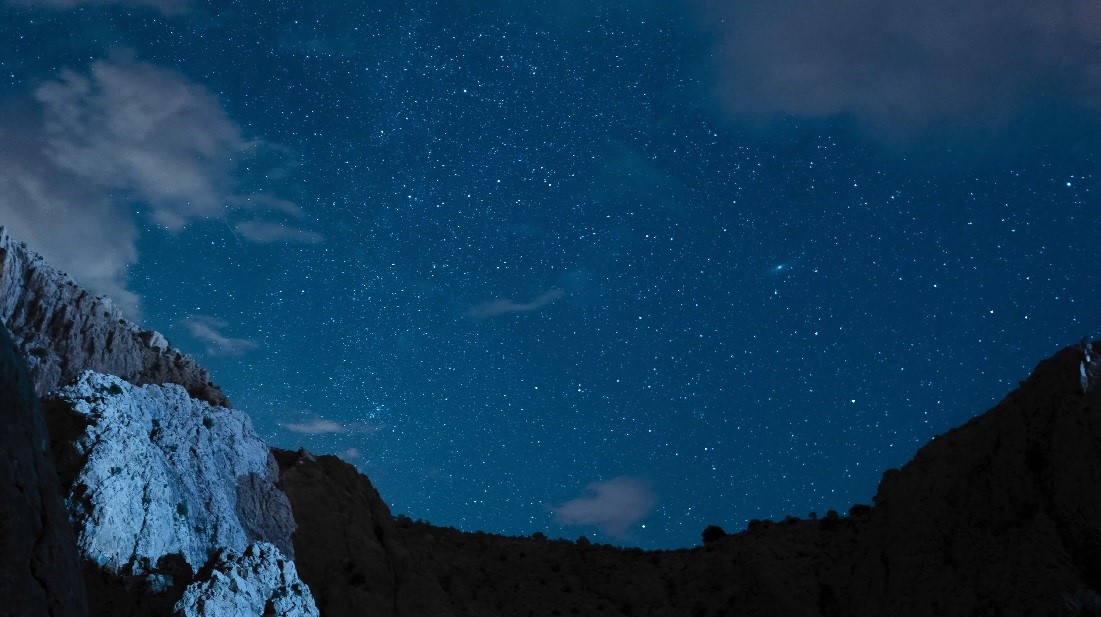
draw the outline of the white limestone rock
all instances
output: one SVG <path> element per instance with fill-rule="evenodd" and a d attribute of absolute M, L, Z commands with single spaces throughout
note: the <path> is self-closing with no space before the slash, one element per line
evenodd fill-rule
<path fill-rule="evenodd" d="M 319 613 L 309 589 L 299 578 L 294 564 L 275 547 L 266 543 L 251 544 L 242 554 L 222 550 L 185 591 L 175 608 L 177 617 L 261 617 L 267 615 L 277 615 L 283 617 L 318 617 Z"/>
<path fill-rule="evenodd" d="M 27 365 L 28 371 L 40 397 L 61 386 L 72 384 L 84 370 L 116 375 L 135 383 L 178 383 L 185 387 L 191 395 L 219 406 L 228 407 L 229 402 L 219 388 L 210 381 L 209 374 L 191 358 L 170 347 L 164 336 L 154 331 L 143 331 L 125 318 L 107 297 L 98 297 L 79 286 L 65 274 L 49 266 L 43 258 L 12 238 L 0 226 L 0 319 L 8 328 Z"/>
<path fill-rule="evenodd" d="M 253 541 L 271 542 L 288 555 L 293 554 L 291 539 L 295 524 L 286 495 L 276 487 L 278 468 L 267 446 L 255 432 L 247 415 L 236 410 L 215 407 L 190 397 L 178 384 L 136 386 L 114 376 L 85 372 L 74 385 L 62 389 L 48 407 L 51 414 L 68 414 L 81 431 L 72 444 L 76 471 L 69 488 L 67 503 L 82 555 L 110 571 L 138 575 L 152 572 L 161 557 L 180 553 L 195 572 L 218 548 L 242 552 Z"/>

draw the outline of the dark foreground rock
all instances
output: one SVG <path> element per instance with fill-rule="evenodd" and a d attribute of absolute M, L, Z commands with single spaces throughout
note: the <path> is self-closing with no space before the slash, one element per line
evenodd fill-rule
<path fill-rule="evenodd" d="M 155 384 L 174 383 L 184 386 L 192 396 L 218 406 L 229 407 L 229 402 L 219 388 L 211 382 L 208 373 L 191 358 L 170 347 L 164 336 L 152 331 L 143 331 L 125 319 L 108 299 L 96 296 L 76 285 L 69 277 L 47 265 L 43 259 L 12 238 L 0 226 L 0 321 L 7 325 L 17 346 L 23 354 L 36 391 L 40 397 L 59 387 L 73 383 L 86 370 L 115 375 L 136 384 Z"/>
<path fill-rule="evenodd" d="M 55 617 L 87 615 L 87 611 L 77 549 L 63 506 L 57 477 L 49 454 L 47 432 L 32 385 L 6 329 L 0 326 L 0 615 L 9 616 L 50 615 Z"/>
<path fill-rule="evenodd" d="M 310 587 L 322 615 L 336 617 L 369 615 L 373 617 L 442 617 L 452 615 L 449 602 L 437 582 L 424 568 L 426 560 L 410 553 L 398 531 L 389 510 L 367 478 L 350 465 L 333 456 L 313 457 L 304 451 L 294 452 L 274 450 L 281 472 L 281 485 L 290 500 L 297 527 L 294 539 L 297 572 Z"/>

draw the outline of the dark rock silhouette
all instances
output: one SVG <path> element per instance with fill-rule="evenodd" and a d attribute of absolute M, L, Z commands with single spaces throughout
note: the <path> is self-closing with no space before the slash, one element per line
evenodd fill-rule
<path fill-rule="evenodd" d="M 115 375 L 136 384 L 155 384 L 174 383 L 184 386 L 192 396 L 217 406 L 230 407 L 229 402 L 219 388 L 211 382 L 208 373 L 191 358 L 170 347 L 166 339 L 159 333 L 141 330 L 125 319 L 108 299 L 96 296 L 80 287 L 67 276 L 47 265 L 43 259 L 12 238 L 0 226 L 0 319 L 10 330 L 12 338 L 23 355 L 36 391 L 40 397 L 60 386 L 72 384 L 85 369 Z"/>
<path fill-rule="evenodd" d="M 281 452 L 277 455 L 299 527 L 296 543 L 303 579 L 315 589 L 322 615 L 379 614 L 529 615 L 774 616 L 842 617 L 917 616 L 1101 615 L 1101 410 L 1100 345 L 1066 348 L 1037 367 L 1030 378 L 992 410 L 928 443 L 903 469 L 886 472 L 872 506 L 855 505 L 845 517 L 832 511 L 820 520 L 756 521 L 743 533 L 715 538 L 702 548 L 651 552 L 536 537 L 514 538 L 442 528 L 402 518 L 395 522 L 367 480 L 339 459 Z M 416 608 L 394 603 L 404 586 L 433 601 Z M 447 598 L 441 606 L 432 581 Z"/>
<path fill-rule="evenodd" d="M 382 617 L 412 616 L 441 617 L 452 615 L 447 598 L 436 580 L 424 569 L 425 557 L 412 554 L 398 531 L 390 511 L 368 479 L 353 467 L 333 456 L 313 457 L 304 451 L 294 452 L 278 450 L 274 451 L 281 470 L 281 484 L 291 503 L 297 525 L 294 541 L 297 568 L 300 576 L 310 587 L 322 615 L 333 617 L 368 615 Z"/>
<path fill-rule="evenodd" d="M 870 615 L 1101 614 L 1101 452 L 1101 397 L 1096 362 L 1101 345 L 1071 347 L 1042 362 L 1027 381 L 990 411 L 928 443 L 901 471 L 888 471 L 881 482 L 867 530 L 852 558 L 851 614 Z"/>
<path fill-rule="evenodd" d="M 32 384 L 6 329 L 0 325 L 0 616 L 51 615 L 55 617 L 87 615 L 87 611 L 78 553 L 62 502 L 57 476 L 49 453 L 47 431 Z"/>

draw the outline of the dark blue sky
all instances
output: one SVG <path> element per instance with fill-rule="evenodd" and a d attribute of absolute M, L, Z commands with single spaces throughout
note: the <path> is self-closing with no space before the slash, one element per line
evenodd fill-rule
<path fill-rule="evenodd" d="M 861 1 L 847 14 L 797 0 L 768 4 L 544 2 L 265 2 L 7 0 L 0 16 L 0 223 L 200 360 L 273 445 L 342 455 L 370 476 L 394 511 L 467 530 L 591 538 L 651 548 L 693 545 L 708 523 L 738 530 L 751 518 L 778 518 L 869 502 L 882 471 L 903 464 L 923 442 L 993 405 L 1043 357 L 1098 330 L 1101 222 L 1095 176 L 1100 137 L 1092 7 L 1075 0 L 1040 8 L 1008 2 L 994 30 L 967 12 L 935 12 L 919 32 L 911 14 Z"/>

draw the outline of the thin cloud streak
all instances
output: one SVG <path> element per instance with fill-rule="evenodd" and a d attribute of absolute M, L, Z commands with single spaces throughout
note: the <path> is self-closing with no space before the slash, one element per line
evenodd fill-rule
<path fill-rule="evenodd" d="M 230 325 L 223 320 L 208 315 L 194 315 L 184 320 L 183 324 L 192 336 L 206 344 L 206 352 L 212 355 L 240 355 L 260 347 L 259 343 L 249 339 L 231 337 L 223 332 Z"/>
<path fill-rule="evenodd" d="M 284 422 L 279 424 L 285 429 L 295 433 L 307 435 L 326 435 L 349 434 L 372 435 L 381 431 L 388 426 L 384 423 L 364 422 L 360 421 L 352 422 L 340 422 L 319 416 L 313 416 L 298 422 Z M 359 452 L 353 448 L 351 451 Z"/>
<path fill-rule="evenodd" d="M 536 311 L 564 297 L 566 291 L 556 288 L 549 290 L 530 302 L 524 303 L 519 303 L 509 299 L 500 299 L 480 304 L 470 308 L 467 313 L 468 317 L 474 319 L 484 319 L 506 314 Z"/>

